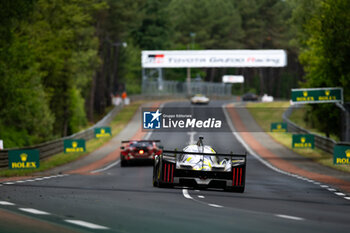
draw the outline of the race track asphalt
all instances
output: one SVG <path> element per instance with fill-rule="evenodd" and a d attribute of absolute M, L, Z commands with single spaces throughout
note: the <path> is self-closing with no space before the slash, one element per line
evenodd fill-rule
<path fill-rule="evenodd" d="M 30 181 L 3 183 L 0 189 L 0 217 L 4 212 L 13 214 L 22 219 L 30 218 L 32 223 L 39 226 L 43 223 L 55 226 L 61 232 L 196 232 L 200 233 L 209 232 L 342 232 L 348 232 L 350 228 L 350 201 L 337 196 L 321 187 L 310 182 L 279 173 L 266 166 L 252 156 L 248 154 L 246 189 L 244 193 L 233 193 L 220 190 L 198 190 L 191 188 L 178 187 L 174 188 L 153 188 L 152 183 L 152 166 L 131 166 L 122 168 L 119 164 L 99 173 L 81 175 L 77 174 L 63 176 L 53 176 Z M 217 152 L 226 153 L 232 152 L 237 153 L 246 152 L 244 148 L 233 134 L 228 132 L 178 132 L 168 131 L 159 133 L 155 132 L 147 136 L 152 139 L 161 139 L 165 149 L 182 148 L 188 144 L 190 140 L 197 140 L 199 135 L 203 135 L 205 143 L 211 145 Z M 198 106 L 205 109 L 201 114 L 207 114 L 212 117 L 211 107 L 215 108 L 215 118 L 226 122 L 225 114 L 220 108 L 226 101 L 213 101 L 207 106 Z M 1 217 L 0 222 L 0 232 L 23 232 L 23 225 L 20 220 L 17 229 L 14 221 L 5 222 Z M 165 105 L 167 107 L 187 107 L 191 111 L 192 106 L 186 102 L 172 102 Z M 45 228 L 38 228 L 35 232 L 46 232 Z"/>

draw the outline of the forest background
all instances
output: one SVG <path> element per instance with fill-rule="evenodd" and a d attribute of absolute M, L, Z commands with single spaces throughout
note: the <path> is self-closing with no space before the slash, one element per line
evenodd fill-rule
<path fill-rule="evenodd" d="M 103 114 L 111 103 L 111 94 L 115 94 L 126 88 L 128 94 L 136 94 L 141 92 L 141 50 L 217 49 L 286 49 L 288 56 L 288 66 L 284 68 L 244 69 L 222 68 L 192 69 L 192 77 L 199 75 L 206 81 L 220 82 L 223 74 L 244 74 L 245 80 L 243 92 L 254 92 L 260 95 L 266 93 L 277 98 L 290 99 L 290 89 L 298 87 L 344 87 L 345 101 L 350 101 L 350 55 L 350 1 L 344 0 L 166 0 L 1 0 L 0 8 L 0 139 L 3 139 L 6 148 L 26 146 L 72 134 L 92 123 L 96 114 Z M 306 118 L 314 118 L 318 128 L 329 133 L 339 133 L 340 122 L 338 109 L 332 105 L 326 104 L 313 107 Z M 183 81 L 186 77 L 186 69 L 166 69 L 165 79 Z M 317 120 L 322 115 L 322 122 Z"/>

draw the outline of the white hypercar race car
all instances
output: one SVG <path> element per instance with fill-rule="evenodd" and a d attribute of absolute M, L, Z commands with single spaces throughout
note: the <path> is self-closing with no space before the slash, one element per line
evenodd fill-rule
<path fill-rule="evenodd" d="M 209 98 L 201 94 L 198 94 L 194 95 L 191 99 L 191 104 L 208 104 L 210 100 L 209 99 Z"/>
<path fill-rule="evenodd" d="M 246 154 L 218 154 L 212 147 L 203 144 L 203 137 L 199 137 L 197 144 L 187 146 L 181 151 L 171 151 L 163 150 L 162 154 L 155 157 L 153 172 L 153 185 L 157 187 L 173 186 L 178 185 L 220 188 L 227 190 L 239 192 L 244 192 L 245 185 L 246 163 Z"/>

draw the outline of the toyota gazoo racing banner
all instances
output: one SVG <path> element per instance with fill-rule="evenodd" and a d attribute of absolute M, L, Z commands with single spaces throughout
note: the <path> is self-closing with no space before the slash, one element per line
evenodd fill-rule
<path fill-rule="evenodd" d="M 283 67 L 287 65 L 287 56 L 285 50 L 174 50 L 170 51 L 142 51 L 142 68 L 175 68 L 198 67 Z"/>

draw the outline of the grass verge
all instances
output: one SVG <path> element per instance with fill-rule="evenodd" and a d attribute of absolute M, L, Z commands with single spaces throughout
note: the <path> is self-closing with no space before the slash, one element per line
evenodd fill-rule
<path fill-rule="evenodd" d="M 333 155 L 317 148 L 313 149 L 298 149 L 292 148 L 292 133 L 286 133 L 270 132 L 270 124 L 273 122 L 281 122 L 283 113 L 289 106 L 289 102 L 272 102 L 270 103 L 248 103 L 247 108 L 261 128 L 271 136 L 274 140 L 283 145 L 289 149 L 303 156 L 321 164 L 341 171 L 350 172 L 350 167 L 347 165 L 333 165 Z M 294 115 L 293 121 L 299 122 L 303 119 L 294 120 L 299 115 Z"/>
<path fill-rule="evenodd" d="M 93 139 L 86 142 L 86 152 L 76 153 L 61 153 L 54 155 L 43 161 L 40 161 L 40 168 L 36 169 L 20 170 L 16 170 L 8 169 L 0 170 L 0 177 L 7 177 L 20 176 L 31 175 L 34 173 L 43 171 L 65 164 L 87 155 L 102 146 L 107 142 L 114 136 L 118 134 L 128 123 L 134 115 L 139 107 L 144 102 L 136 102 L 124 107 L 112 121 L 110 125 L 112 132 L 112 137 L 101 138 L 97 139 Z"/>

